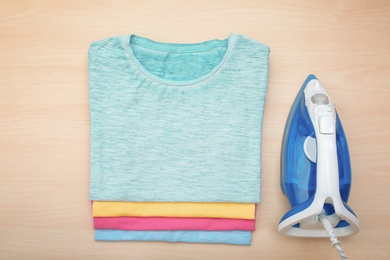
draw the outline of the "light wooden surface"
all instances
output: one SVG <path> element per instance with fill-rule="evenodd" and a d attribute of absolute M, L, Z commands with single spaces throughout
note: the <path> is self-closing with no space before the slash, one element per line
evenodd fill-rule
<path fill-rule="evenodd" d="M 281 140 L 286 118 L 294 98 L 308 73 L 315 73 L 335 101 L 349 141 L 353 170 L 353 182 L 349 205 L 355 210 L 361 222 L 361 231 L 358 235 L 340 239 L 349 259 L 390 259 L 390 1 L 233 1 L 80 1 L 26 1 L 2 0 L 0 4 L 0 259 L 339 259 L 328 239 L 307 239 L 289 238 L 279 234 L 276 229 L 280 218 L 290 208 L 279 187 L 279 163 Z M 108 37 L 133 33 L 160 41 L 171 42 L 197 42 L 210 39 L 227 37 L 230 32 L 242 33 L 266 44 L 271 47 L 269 88 L 264 119 L 263 140 L 262 203 L 258 206 L 256 231 L 253 235 L 253 243 L 251 247 L 220 245 L 183 244 L 132 242 L 108 243 L 94 241 L 90 204 L 88 200 L 89 178 L 89 124 L 87 82 L 87 49 L 92 41 Z"/>

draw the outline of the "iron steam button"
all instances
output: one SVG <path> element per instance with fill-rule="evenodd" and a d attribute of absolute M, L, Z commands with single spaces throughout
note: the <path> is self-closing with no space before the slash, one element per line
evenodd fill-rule
<path fill-rule="evenodd" d="M 335 128 L 334 123 L 333 116 L 327 115 L 323 115 L 325 116 L 321 116 L 318 118 L 319 122 L 319 130 L 321 134 L 333 134 L 335 131 L 334 126 Z"/>

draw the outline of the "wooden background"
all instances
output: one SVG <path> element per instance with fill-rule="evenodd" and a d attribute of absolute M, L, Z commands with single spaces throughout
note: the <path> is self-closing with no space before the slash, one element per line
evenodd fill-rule
<path fill-rule="evenodd" d="M 350 259 L 390 259 L 390 18 L 390 1 L 337 1 L 333 0 L 281 1 L 245 1 L 241 0 L 191 1 L 110 1 L 106 0 L 30 1 L 0 0 L 0 259 L 295 259 L 338 259 L 338 255 L 327 239 L 302 239 L 285 237 L 277 232 L 277 224 L 289 206 L 279 187 L 279 163 L 281 141 L 285 122 L 293 100 L 307 75 L 314 72 L 335 101 L 349 141 L 353 172 L 353 182 L 349 205 L 355 210 L 361 222 L 361 232 L 357 235 L 340 239 L 343 247 Z M 262 203 L 258 206 L 256 230 L 251 247 L 242 246 L 132 242 L 107 243 L 94 241 L 90 204 L 88 199 L 89 179 L 89 123 L 87 81 L 87 50 L 92 41 L 108 37 L 133 33 L 160 41 L 171 42 L 197 42 L 217 38 L 226 38 L 230 32 L 240 33 L 264 43 L 271 47 L 269 87 L 263 129 L 263 164 Z"/>

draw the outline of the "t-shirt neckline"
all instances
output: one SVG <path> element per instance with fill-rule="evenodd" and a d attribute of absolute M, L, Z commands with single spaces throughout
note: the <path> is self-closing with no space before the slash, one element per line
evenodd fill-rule
<path fill-rule="evenodd" d="M 216 74 L 225 64 L 228 59 L 235 44 L 236 34 L 232 33 L 226 39 L 222 40 L 217 39 L 195 43 L 188 43 L 184 44 L 159 42 L 133 34 L 122 37 L 122 44 L 125 51 L 129 58 L 133 63 L 137 71 L 150 80 L 157 83 L 170 86 L 185 86 L 194 85 L 208 80 Z M 159 51 L 186 52 L 194 52 L 205 51 L 220 46 L 227 46 L 227 49 L 222 59 L 212 70 L 198 78 L 187 80 L 171 80 L 162 78 L 148 71 L 140 62 L 135 55 L 131 46 L 133 44 Z"/>

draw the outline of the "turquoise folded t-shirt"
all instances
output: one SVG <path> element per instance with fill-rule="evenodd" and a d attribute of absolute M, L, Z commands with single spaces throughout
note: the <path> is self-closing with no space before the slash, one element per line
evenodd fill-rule
<path fill-rule="evenodd" d="M 251 245 L 252 236 L 251 231 L 134 231 L 112 230 L 95 230 L 95 240 L 100 241 L 151 241 L 174 242 L 196 243 L 219 244 Z"/>
<path fill-rule="evenodd" d="M 231 202 L 260 203 L 261 149 L 261 136 L 263 115 L 268 81 L 269 47 L 240 34 L 231 34 L 226 40 L 214 40 L 192 44 L 174 44 L 158 42 L 134 35 L 110 38 L 92 43 L 89 50 L 89 82 L 91 162 L 90 199 L 103 201 L 170 202 Z"/>

